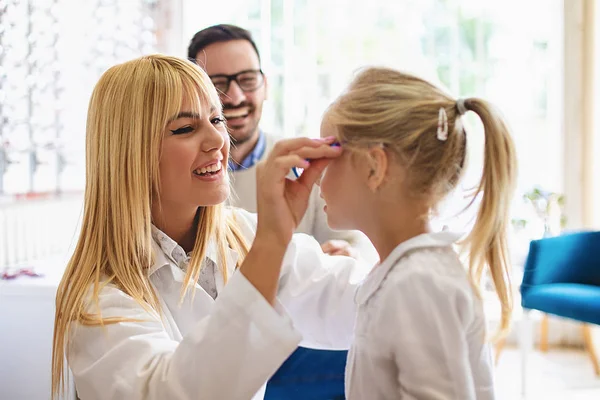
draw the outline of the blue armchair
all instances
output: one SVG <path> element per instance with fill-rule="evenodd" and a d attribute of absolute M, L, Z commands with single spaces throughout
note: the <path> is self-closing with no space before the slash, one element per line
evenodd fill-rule
<path fill-rule="evenodd" d="M 530 310 L 538 310 L 545 313 L 582 322 L 585 345 L 590 354 L 596 374 L 600 376 L 600 366 L 591 341 L 590 324 L 600 325 L 600 232 L 579 232 L 532 241 L 525 265 L 522 283 L 520 288 L 523 311 L 522 329 L 520 342 L 522 353 L 522 391 L 525 392 L 526 356 L 532 345 L 532 335 L 528 315 Z"/>

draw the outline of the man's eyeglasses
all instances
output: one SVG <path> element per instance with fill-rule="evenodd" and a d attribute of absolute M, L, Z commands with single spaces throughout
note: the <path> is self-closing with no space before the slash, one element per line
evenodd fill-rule
<path fill-rule="evenodd" d="M 210 78 L 217 90 L 223 93 L 227 93 L 230 87 L 231 81 L 235 81 L 242 91 L 249 92 L 256 90 L 264 84 L 264 76 L 262 70 L 258 70 L 245 70 L 232 75 L 219 74 L 210 76 Z"/>

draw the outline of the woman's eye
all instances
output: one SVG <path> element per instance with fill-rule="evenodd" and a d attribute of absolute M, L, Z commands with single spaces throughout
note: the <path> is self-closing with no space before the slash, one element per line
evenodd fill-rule
<path fill-rule="evenodd" d="M 216 125 L 220 124 L 225 123 L 225 119 L 224 118 L 220 116 L 220 117 L 213 118 L 211 121 L 212 124 Z"/>
<path fill-rule="evenodd" d="M 175 130 L 171 130 L 172 133 L 176 135 L 179 134 L 184 134 L 192 132 L 194 129 L 194 128 L 190 126 L 186 126 Z"/>

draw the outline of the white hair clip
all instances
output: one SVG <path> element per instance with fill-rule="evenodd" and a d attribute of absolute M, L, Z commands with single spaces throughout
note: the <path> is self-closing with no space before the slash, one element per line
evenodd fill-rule
<path fill-rule="evenodd" d="M 437 139 L 441 141 L 446 141 L 448 137 L 448 119 L 447 114 L 444 108 L 440 107 L 439 111 L 438 122 L 437 135 Z"/>

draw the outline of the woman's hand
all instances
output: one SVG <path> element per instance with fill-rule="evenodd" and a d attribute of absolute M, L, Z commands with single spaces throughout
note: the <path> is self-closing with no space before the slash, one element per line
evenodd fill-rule
<path fill-rule="evenodd" d="M 341 148 L 329 146 L 335 141 L 334 137 L 322 139 L 299 138 L 280 140 L 266 158 L 257 165 L 257 207 L 258 215 L 257 238 L 264 237 L 272 243 L 287 246 L 294 232 L 307 209 L 309 197 L 313 186 L 322 174 L 328 163 L 342 153 Z M 291 180 L 286 178 L 292 167 L 304 168 L 304 173 L 296 180 Z"/>
<path fill-rule="evenodd" d="M 280 272 L 284 255 L 293 233 L 307 208 L 310 195 L 313 186 L 331 159 L 339 156 L 342 152 L 340 147 L 329 147 L 336 140 L 332 138 L 321 139 L 298 138 L 279 141 L 264 161 L 257 165 L 257 212 L 258 221 L 256 235 L 251 248 L 240 267 L 240 271 L 248 280 L 265 298 L 270 304 L 274 304 L 277 292 Z M 304 172 L 297 180 L 293 181 L 286 178 L 292 167 L 304 168 Z M 308 163 L 306 159 L 313 160 Z"/>

